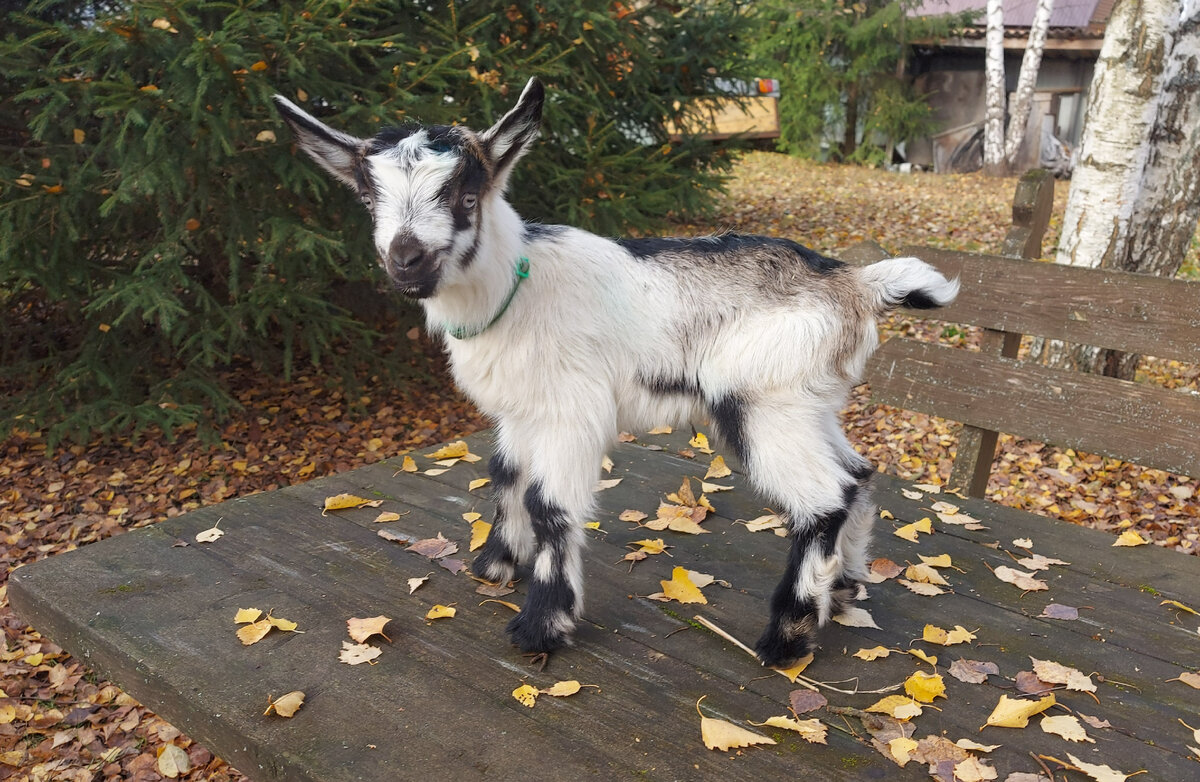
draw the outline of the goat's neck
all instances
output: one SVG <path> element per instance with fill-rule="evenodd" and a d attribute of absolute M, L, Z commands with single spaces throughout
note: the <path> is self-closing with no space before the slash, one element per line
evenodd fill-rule
<path fill-rule="evenodd" d="M 524 237 L 523 222 L 514 209 L 501 198 L 496 198 L 483 213 L 478 246 L 473 260 L 465 270 L 458 270 L 440 286 L 436 295 L 423 300 L 429 324 L 432 329 L 442 328 L 449 324 L 456 325 L 486 324 L 503 305 L 515 282 L 515 270 L 518 259 L 523 253 Z"/>

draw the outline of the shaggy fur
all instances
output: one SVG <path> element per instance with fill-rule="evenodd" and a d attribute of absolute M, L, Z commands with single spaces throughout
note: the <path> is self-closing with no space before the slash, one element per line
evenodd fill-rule
<path fill-rule="evenodd" d="M 488 130 L 411 126 L 384 130 L 375 139 L 360 140 L 335 131 L 280 97 L 276 101 L 305 152 L 359 194 L 372 213 L 379 260 L 399 292 L 419 299 L 435 334 L 452 326 L 483 327 L 498 313 L 515 286 L 514 263 L 524 255 L 532 268 L 501 318 L 476 337 L 444 337 L 457 383 L 495 423 L 497 451 L 491 465 L 498 506 L 493 532 L 473 568 L 492 581 L 508 581 L 520 565 L 532 572 L 526 606 L 508 627 L 513 641 L 525 652 L 549 652 L 568 643 L 582 606 L 582 524 L 591 517 L 599 464 L 620 431 L 706 420 L 740 460 L 755 488 L 785 515 L 792 540 L 786 571 L 770 602 L 770 620 L 755 649 L 765 665 L 786 666 L 810 651 L 816 630 L 852 598 L 865 574 L 872 512 L 867 489 L 872 467 L 851 448 L 840 427 L 838 412 L 877 342 L 876 319 L 894 306 L 942 306 L 953 300 L 958 286 L 917 258 L 890 259 L 864 268 L 850 267 L 787 240 L 733 234 L 708 238 L 609 240 L 572 227 L 525 224 L 503 197 L 512 166 L 538 135 L 544 92 L 532 79 L 514 109 Z"/>

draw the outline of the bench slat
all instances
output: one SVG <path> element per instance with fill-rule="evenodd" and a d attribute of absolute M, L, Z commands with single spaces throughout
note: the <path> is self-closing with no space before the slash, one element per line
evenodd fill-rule
<path fill-rule="evenodd" d="M 962 284 L 957 301 L 933 314 L 938 320 L 976 325 L 994 329 L 1191 362 L 1200 362 L 1200 283 L 1101 269 L 1090 269 L 922 247 L 905 247 L 901 253 L 922 258 L 950 276 L 959 276 Z"/>
<path fill-rule="evenodd" d="M 1196 396 L 1139 383 L 1052 369 L 1037 364 L 902 339 L 893 339 L 884 344 L 870 362 L 867 373 L 875 401 L 935 415 L 984 428 L 1123 459 L 1185 475 L 1200 475 L 1200 420 Z"/>

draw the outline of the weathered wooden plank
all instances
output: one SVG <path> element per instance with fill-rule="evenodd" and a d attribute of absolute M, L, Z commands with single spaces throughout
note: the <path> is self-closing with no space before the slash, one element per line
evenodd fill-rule
<path fill-rule="evenodd" d="M 1012 207 L 1012 225 L 1006 235 L 1001 248 L 1001 254 L 1028 259 L 1040 258 L 1043 239 L 1052 213 L 1054 190 L 1054 177 L 1044 169 L 1031 169 L 1021 176 L 1015 191 Z"/>
<path fill-rule="evenodd" d="M 957 301 L 933 314 L 938 320 L 977 325 L 996 330 L 1043 337 L 1192 362 L 1200 361 L 1200 283 L 1101 269 L 1074 267 L 913 246 L 904 248 L 901 253 L 922 258 L 950 276 L 958 276 L 962 286 Z"/>
<path fill-rule="evenodd" d="M 1183 475 L 1200 475 L 1200 402 L 1189 394 L 1131 382 L 1053 369 L 1035 364 L 903 339 L 893 339 L 884 344 L 871 360 L 869 374 L 873 398 L 884 403 L 1037 440 L 1120 458 Z"/>

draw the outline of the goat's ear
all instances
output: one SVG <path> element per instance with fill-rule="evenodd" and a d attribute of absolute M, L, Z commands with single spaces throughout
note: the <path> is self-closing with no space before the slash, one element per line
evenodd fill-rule
<path fill-rule="evenodd" d="M 283 118 L 295 134 L 299 146 L 322 167 L 339 180 L 351 187 L 357 186 L 354 169 L 366 146 L 367 142 L 329 127 L 280 95 L 274 95 L 273 98 Z"/>
<path fill-rule="evenodd" d="M 537 78 L 531 78 L 524 89 L 516 105 L 494 125 L 482 134 L 481 139 L 493 163 L 495 179 L 502 189 L 514 164 L 533 143 L 539 132 L 545 95 L 544 87 Z"/>

